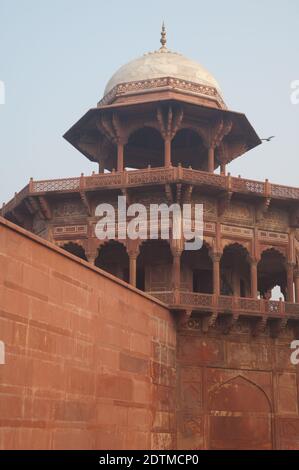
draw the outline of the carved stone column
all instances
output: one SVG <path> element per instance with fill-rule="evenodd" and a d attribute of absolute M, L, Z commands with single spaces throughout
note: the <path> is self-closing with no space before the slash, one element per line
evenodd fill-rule
<path fill-rule="evenodd" d="M 181 252 L 179 251 L 174 251 L 173 253 L 173 257 L 172 276 L 172 285 L 174 290 L 179 290 L 180 288 L 181 276 L 180 272 L 181 266 Z"/>
<path fill-rule="evenodd" d="M 181 125 L 183 117 L 183 112 L 182 107 L 174 111 L 170 105 L 168 108 L 163 110 L 161 106 L 157 110 L 157 119 L 159 128 L 162 135 L 164 139 L 164 166 L 167 168 L 171 166 L 171 142 Z"/>
<path fill-rule="evenodd" d="M 124 143 L 121 141 L 117 143 L 117 171 L 119 172 L 123 172 L 124 170 Z"/>
<path fill-rule="evenodd" d="M 97 127 L 105 137 L 105 141 L 100 149 L 103 154 L 104 150 L 107 155 L 107 149 L 112 145 L 117 145 L 117 171 L 121 173 L 124 169 L 124 147 L 127 142 L 127 126 L 121 120 L 118 114 L 114 113 L 111 115 L 102 115 L 100 119 L 97 123 Z"/>
<path fill-rule="evenodd" d="M 135 287 L 136 287 L 136 281 L 137 263 L 137 253 L 129 253 L 129 280 L 131 285 Z"/>
<path fill-rule="evenodd" d="M 251 277 L 251 297 L 253 298 L 257 298 L 258 294 L 258 288 L 257 271 L 257 267 L 258 261 L 252 258 L 250 259 Z"/>
<path fill-rule="evenodd" d="M 290 302 L 294 302 L 294 264 L 292 263 L 287 263 L 287 301 Z"/>
<path fill-rule="evenodd" d="M 170 137 L 167 136 L 164 140 L 164 165 L 166 168 L 171 166 L 171 141 Z"/>
<path fill-rule="evenodd" d="M 102 158 L 99 162 L 99 173 L 104 173 L 105 167 L 105 162 Z"/>
<path fill-rule="evenodd" d="M 221 254 L 219 253 L 213 253 L 211 257 L 212 257 L 213 265 L 213 294 L 219 296 L 220 294 L 220 266 Z"/>
<path fill-rule="evenodd" d="M 232 121 L 229 119 L 221 119 L 216 122 L 208 126 L 202 126 L 198 129 L 201 135 L 205 146 L 208 150 L 208 171 L 213 174 L 215 167 L 215 149 L 219 147 L 223 140 L 225 136 L 229 134 L 232 128 Z M 225 161 L 222 157 L 220 160 L 221 163 L 225 163 Z"/>
<path fill-rule="evenodd" d="M 220 173 L 222 176 L 226 176 L 226 164 L 222 163 L 220 166 Z"/>
<path fill-rule="evenodd" d="M 215 149 L 214 147 L 210 147 L 208 150 L 208 172 L 212 173 L 214 172 L 215 164 Z"/>

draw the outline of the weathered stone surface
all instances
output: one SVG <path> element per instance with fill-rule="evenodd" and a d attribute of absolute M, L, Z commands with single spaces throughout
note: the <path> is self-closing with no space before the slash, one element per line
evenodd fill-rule
<path fill-rule="evenodd" d="M 68 254 L 0 219 L 0 339 L 6 345 L 5 364 L 0 366 L 0 449 L 148 449 L 152 446 L 175 447 L 175 356 L 176 344 L 175 323 L 168 310 L 157 302 L 92 267 L 75 260 Z M 171 370 L 162 380 L 155 380 L 154 363 L 160 371 Z M 153 340 L 159 346 L 160 354 L 153 349 Z"/>
<path fill-rule="evenodd" d="M 293 338 L 292 331 L 287 329 L 279 338 L 273 339 L 267 330 L 261 336 L 253 337 L 243 323 L 226 335 L 217 326 L 204 333 L 201 328 L 176 323 L 175 318 L 163 305 L 125 284 L 7 222 L 0 219 L 0 339 L 5 345 L 5 364 L 0 366 L 0 448 L 5 449 L 269 449 L 299 449 L 298 368 L 290 363 L 290 344 Z"/>

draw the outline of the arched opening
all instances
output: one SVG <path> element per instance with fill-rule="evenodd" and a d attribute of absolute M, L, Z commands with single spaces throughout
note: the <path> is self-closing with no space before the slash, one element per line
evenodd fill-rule
<path fill-rule="evenodd" d="M 272 248 L 271 249 L 264 251 L 258 264 L 258 290 L 260 293 L 260 297 L 269 300 L 277 300 L 281 297 L 280 292 L 286 300 L 287 296 L 287 276 L 285 262 L 285 258 L 282 253 Z"/>
<path fill-rule="evenodd" d="M 123 244 L 113 240 L 111 240 L 104 244 L 99 250 L 99 254 L 95 261 L 95 266 L 96 266 L 125 281 L 125 282 L 129 282 L 129 258 L 124 245 Z"/>
<path fill-rule="evenodd" d="M 158 292 L 171 290 L 172 276 L 172 255 L 169 244 L 166 240 L 147 240 L 141 245 L 139 255 L 137 259 L 137 277 L 136 286 L 141 290 L 150 292 Z"/>
<path fill-rule="evenodd" d="M 211 389 L 208 398 L 208 406 L 210 411 L 209 442 L 209 450 L 268 450 L 272 448 L 271 404 L 268 398 L 264 392 L 259 386 L 242 376 L 237 376 Z"/>
<path fill-rule="evenodd" d="M 250 279 L 250 265 L 248 259 L 249 252 L 242 246 L 236 243 L 226 246 L 220 261 L 221 291 L 222 295 L 230 296 L 234 295 L 238 297 L 250 297 L 251 290 Z"/>
<path fill-rule="evenodd" d="M 132 168 L 139 169 L 146 168 L 150 165 L 153 167 L 160 167 L 164 166 L 164 141 L 160 133 L 156 129 L 149 127 L 144 127 L 133 132 L 129 138 L 127 145 L 125 146 L 124 157 L 124 163 L 126 168 Z"/>
<path fill-rule="evenodd" d="M 180 129 L 176 134 L 172 141 L 171 150 L 171 158 L 173 166 L 176 166 L 180 163 L 185 167 L 191 166 L 194 170 L 195 169 L 206 171 L 207 169 L 207 161 L 208 155 L 207 150 L 204 145 L 202 140 L 198 133 L 191 129 Z"/>
<path fill-rule="evenodd" d="M 212 294 L 213 292 L 213 265 L 212 260 L 209 254 L 209 248 L 205 243 L 200 250 L 194 251 L 183 251 L 181 258 L 181 289 L 194 292 Z"/>
<path fill-rule="evenodd" d="M 62 246 L 63 249 L 68 252 L 86 261 L 87 261 L 87 259 L 84 248 L 81 246 L 75 243 L 70 242 Z"/>

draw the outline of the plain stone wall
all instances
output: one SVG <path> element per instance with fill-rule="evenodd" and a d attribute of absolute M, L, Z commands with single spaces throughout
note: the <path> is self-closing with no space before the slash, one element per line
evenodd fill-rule
<path fill-rule="evenodd" d="M 174 320 L 168 310 L 161 304 L 102 271 L 0 218 L 0 340 L 5 344 L 5 364 L 0 366 L 0 449 L 126 449 L 175 448 L 175 397 L 176 363 L 175 359 L 176 337 Z"/>

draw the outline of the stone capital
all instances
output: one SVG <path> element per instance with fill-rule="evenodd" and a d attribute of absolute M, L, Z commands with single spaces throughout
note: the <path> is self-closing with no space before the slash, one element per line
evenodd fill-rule
<path fill-rule="evenodd" d="M 218 252 L 212 252 L 210 255 L 211 258 L 213 262 L 220 262 L 222 255 L 222 253 Z"/>
<path fill-rule="evenodd" d="M 225 136 L 229 134 L 232 128 L 232 122 L 230 119 L 226 119 L 220 118 L 215 124 L 210 126 L 206 126 L 199 128 L 199 133 L 201 134 L 205 147 L 209 149 L 214 149 L 220 145 L 223 140 Z"/>

